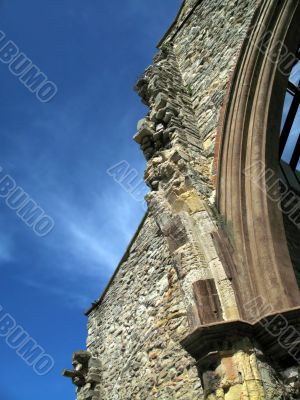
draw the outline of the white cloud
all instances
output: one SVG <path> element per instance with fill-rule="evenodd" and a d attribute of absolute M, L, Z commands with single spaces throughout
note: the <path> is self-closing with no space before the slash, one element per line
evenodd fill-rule
<path fill-rule="evenodd" d="M 143 210 L 139 203 L 135 202 L 131 197 L 112 181 L 111 187 L 102 195 L 94 195 L 88 209 L 58 198 L 53 203 L 53 207 L 57 209 L 55 219 L 60 223 L 55 235 L 50 234 L 46 241 L 51 245 L 50 253 L 62 255 L 58 264 L 55 258 L 45 265 L 46 269 L 43 273 L 44 277 L 41 281 L 38 277 L 23 278 L 22 282 L 38 290 L 47 291 L 55 296 L 61 297 L 68 306 L 82 309 L 86 309 L 95 296 L 99 296 L 102 289 L 112 275 L 128 245 L 143 215 Z M 78 290 L 78 283 L 82 280 L 85 286 L 82 291 Z M 56 277 L 59 276 L 59 281 L 55 284 Z M 56 271 L 48 271 L 54 267 Z"/>
<path fill-rule="evenodd" d="M 65 253 L 70 255 L 75 264 L 67 258 L 65 264 L 61 267 L 68 270 L 72 269 L 73 273 L 85 274 L 87 275 L 107 277 L 112 274 L 134 233 L 144 212 L 140 204 L 132 199 L 128 193 L 122 191 L 119 186 L 113 187 L 115 183 L 102 195 L 94 195 L 89 205 L 89 209 L 80 209 L 74 205 L 60 199 L 56 200 L 56 220 L 59 221 L 59 228 L 63 233 L 63 239 L 56 235 L 52 235 L 53 241 L 52 245 L 57 248 L 63 247 Z M 76 271 L 76 265 L 79 266 L 85 265 L 84 270 Z"/>

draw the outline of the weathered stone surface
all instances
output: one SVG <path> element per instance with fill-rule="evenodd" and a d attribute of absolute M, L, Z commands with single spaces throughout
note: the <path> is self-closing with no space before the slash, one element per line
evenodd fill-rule
<path fill-rule="evenodd" d="M 179 338 L 188 332 L 188 323 L 184 304 L 176 271 L 173 266 L 166 242 L 152 218 L 148 217 L 141 228 L 129 252 L 127 260 L 123 262 L 101 303 L 89 314 L 89 335 L 87 346 L 90 352 L 101 361 L 102 372 L 99 386 L 104 399 L 130 399 L 134 398 L 149 399 L 165 399 L 184 398 L 185 391 L 190 397 L 185 398 L 199 398 L 202 392 L 200 387 L 195 387 L 198 381 L 196 369 L 191 358 L 179 345 Z M 91 379 L 95 376 L 90 372 Z M 180 366 L 177 370 L 176 365 Z"/>
<path fill-rule="evenodd" d="M 256 0 L 237 1 L 233 0 L 185 0 L 174 24 L 159 45 L 160 49 L 153 62 L 136 84 L 136 90 L 149 111 L 145 118 L 139 121 L 134 139 L 139 145 L 146 159 L 145 181 L 151 190 L 147 197 L 148 213 L 103 296 L 89 311 L 87 353 L 77 353 L 73 371 L 66 372 L 78 387 L 78 400 L 120 399 L 160 400 L 191 399 L 232 400 L 247 399 L 251 400 L 292 398 L 299 393 L 299 375 L 294 366 L 281 374 L 274 370 L 253 338 L 233 336 L 228 342 L 218 338 L 218 351 L 204 355 L 205 361 L 193 359 L 181 345 L 183 338 L 213 323 L 236 321 L 242 317 L 232 277 L 236 266 L 231 256 L 232 237 L 231 228 L 216 211 L 214 202 L 215 196 L 214 177 L 216 173 L 215 152 L 218 136 L 218 126 L 229 83 L 252 18 L 260 3 Z M 291 242 L 291 247 L 298 249 L 298 241 Z M 218 233 L 225 232 L 226 240 Z"/>

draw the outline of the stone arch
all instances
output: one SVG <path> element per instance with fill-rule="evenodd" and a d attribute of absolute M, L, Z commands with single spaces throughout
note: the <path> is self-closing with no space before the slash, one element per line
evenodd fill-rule
<path fill-rule="evenodd" d="M 269 187 L 266 171 L 277 171 L 280 122 L 286 87 L 291 65 L 286 64 L 284 74 L 281 67 L 287 49 L 292 54 L 296 52 L 300 36 L 300 2 L 287 0 L 265 0 L 257 11 L 241 51 L 238 64 L 233 75 L 222 124 L 217 187 L 217 208 L 226 223 L 226 230 L 231 241 L 233 257 L 237 273 L 233 276 L 233 284 L 240 300 L 241 317 L 246 320 L 252 320 L 247 304 L 260 296 L 269 304 L 274 312 L 282 311 L 300 306 L 300 294 L 289 254 L 282 215 L 277 202 L 270 199 L 271 189 L 274 198 L 274 188 Z M 263 165 L 263 173 L 258 184 L 257 175 Z M 261 311 L 256 317 L 262 317 L 265 312 Z M 279 193 L 279 184 L 275 192 Z"/>

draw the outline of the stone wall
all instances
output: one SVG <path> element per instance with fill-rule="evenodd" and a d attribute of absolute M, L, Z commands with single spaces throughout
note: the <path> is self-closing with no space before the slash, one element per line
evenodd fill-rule
<path fill-rule="evenodd" d="M 95 387 L 101 399 L 171 399 L 200 399 L 202 392 L 193 359 L 179 346 L 180 338 L 188 332 L 188 324 L 185 307 L 176 272 L 165 241 L 152 218 L 147 217 L 128 252 L 126 259 L 122 262 L 101 303 L 92 310 L 89 317 L 87 349 L 101 364 L 100 383 Z M 86 388 L 79 390 L 85 392 Z"/>
<path fill-rule="evenodd" d="M 208 157 L 210 168 L 209 177 L 216 173 L 213 169 L 213 160 L 215 153 L 215 141 L 220 114 L 226 92 L 239 55 L 240 49 L 245 39 L 255 11 L 259 3 L 259 0 L 250 0 L 238 1 L 234 0 L 226 1 L 219 0 L 215 1 L 206 0 L 192 3 L 197 4 L 192 14 L 173 39 L 174 29 L 165 40 L 172 40 L 174 44 L 174 50 L 182 77 L 183 83 L 191 97 L 192 104 L 199 135 L 198 143 L 200 143 L 204 156 Z"/>

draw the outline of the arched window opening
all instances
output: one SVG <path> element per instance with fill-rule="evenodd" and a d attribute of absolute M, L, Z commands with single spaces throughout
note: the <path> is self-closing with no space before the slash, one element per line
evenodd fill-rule
<path fill-rule="evenodd" d="M 290 75 L 285 99 L 281 126 L 280 147 L 280 158 L 281 172 L 285 180 L 296 192 L 300 193 L 300 161 L 299 157 L 300 153 L 300 76 L 300 49 L 299 49 L 295 58 L 295 62 Z"/>
<path fill-rule="evenodd" d="M 300 47 L 299 47 L 291 73 L 289 77 L 288 85 L 285 97 L 284 105 L 281 124 L 280 147 L 280 181 L 281 185 L 283 218 L 287 241 L 289 251 L 299 288 L 300 288 Z"/>

